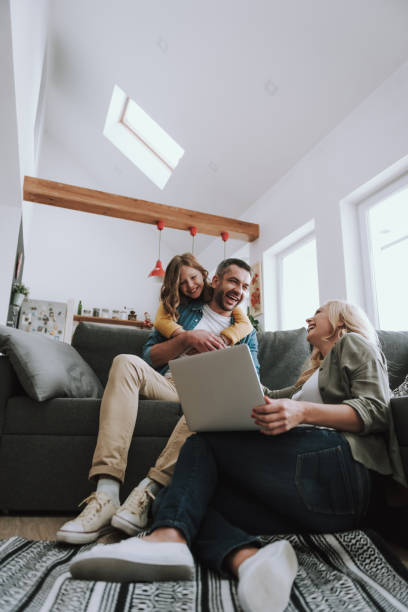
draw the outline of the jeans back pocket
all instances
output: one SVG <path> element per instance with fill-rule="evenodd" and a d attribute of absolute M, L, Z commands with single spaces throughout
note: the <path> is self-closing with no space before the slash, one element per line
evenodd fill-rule
<path fill-rule="evenodd" d="M 350 474 L 345 456 L 343 447 L 341 445 L 327 449 L 299 454 L 297 458 L 296 473 L 296 486 L 303 501 L 309 510 L 320 513 L 341 515 L 352 514 L 356 513 Z"/>

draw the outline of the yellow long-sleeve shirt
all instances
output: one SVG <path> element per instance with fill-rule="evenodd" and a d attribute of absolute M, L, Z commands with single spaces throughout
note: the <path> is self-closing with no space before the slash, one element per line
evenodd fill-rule
<path fill-rule="evenodd" d="M 236 344 L 240 340 L 249 334 L 253 328 L 248 318 L 241 309 L 237 308 L 231 312 L 235 323 L 221 332 L 232 344 Z M 161 301 L 155 318 L 154 326 L 161 334 L 167 338 L 169 338 L 173 335 L 175 331 L 183 329 L 174 319 L 171 315 L 166 312 Z"/>

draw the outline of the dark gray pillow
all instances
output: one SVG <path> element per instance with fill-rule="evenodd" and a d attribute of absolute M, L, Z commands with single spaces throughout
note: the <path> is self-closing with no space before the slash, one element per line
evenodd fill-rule
<path fill-rule="evenodd" d="M 407 374 L 404 380 L 397 388 L 393 390 L 392 395 L 393 393 L 393 397 L 401 397 L 408 396 L 408 374 Z"/>
<path fill-rule="evenodd" d="M 80 398 L 84 397 L 95 398 L 101 397 L 103 393 L 103 388 L 98 378 L 90 367 L 73 347 L 65 343 L 31 333 L 0 325 L 0 351 L 7 355 L 21 384 L 28 396 L 39 402 L 58 397 L 67 397 Z"/>

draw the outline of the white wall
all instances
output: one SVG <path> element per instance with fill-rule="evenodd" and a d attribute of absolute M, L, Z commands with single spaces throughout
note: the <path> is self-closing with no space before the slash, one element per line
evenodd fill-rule
<path fill-rule="evenodd" d="M 350 295 L 353 283 L 347 282 L 341 224 L 340 201 L 408 154 L 408 62 L 377 89 L 325 138 L 320 142 L 277 183 L 246 211 L 242 218 L 249 221 L 259 223 L 261 227 L 261 238 L 251 245 L 251 263 L 261 260 L 264 252 L 293 231 L 314 219 L 317 243 L 320 302 L 336 297 L 345 297 L 358 302 L 362 295 Z"/>
<path fill-rule="evenodd" d="M 406 102 L 408 98 L 408 64 L 405 64 L 375 91 L 324 139 L 320 142 L 275 185 L 269 190 L 240 217 L 245 220 L 259 223 L 261 235 L 258 241 L 250 244 L 250 263 L 262 260 L 264 252 L 298 229 L 314 220 L 317 243 L 320 298 L 321 303 L 333 297 L 346 298 L 364 304 L 358 281 L 353 283 L 346 276 L 345 257 L 340 202 L 408 154 L 408 112 Z M 208 247 L 198 254 L 200 261 L 211 271 L 223 257 L 223 246 L 220 239 L 215 239 Z M 247 247 L 244 243 L 232 240 L 227 243 L 227 256 L 247 256 Z M 147 236 L 148 226 L 135 224 L 140 230 L 140 244 L 148 249 L 150 239 L 154 241 L 154 233 Z M 144 283 L 145 268 L 133 270 L 135 284 Z M 87 185 L 85 174 L 77 184 Z M 95 228 L 100 226 L 100 219 L 92 224 Z M 355 274 L 358 269 L 357 261 L 352 269 Z M 117 290 L 120 295 L 122 283 L 118 283 Z M 71 292 L 73 297 L 81 297 L 74 294 L 74 284 Z M 169 252 L 167 260 L 174 254 Z M 122 240 L 122 248 L 127 248 Z M 187 249 L 183 246 L 178 252 Z"/>
<path fill-rule="evenodd" d="M 11 2 L 11 11 L 13 56 L 17 105 L 17 116 L 19 131 L 20 159 L 21 174 L 35 174 L 36 168 L 37 143 L 35 126 L 37 119 L 40 125 L 44 99 L 40 97 L 41 84 L 43 75 L 43 67 L 46 67 L 47 30 L 48 22 L 49 0 L 20 0 L 16 2 Z M 46 86 L 46 70 L 43 83 Z M 41 134 L 40 128 L 37 134 Z"/>
<path fill-rule="evenodd" d="M 73 298 L 76 304 L 80 299 L 85 307 L 134 308 L 141 319 L 146 310 L 154 317 L 158 304 L 160 283 L 147 276 L 157 261 L 159 232 L 154 225 L 149 225 L 108 217 L 37 204 L 24 203 L 24 207 L 31 208 L 32 218 L 26 248 L 26 258 L 23 281 L 30 289 L 30 298 L 63 301 Z M 44 160 L 47 170 L 47 178 L 94 188 L 99 188 L 97 180 L 88 173 L 87 169 L 78 165 L 74 159 L 55 142 L 48 140 L 46 149 L 50 152 Z M 162 240 L 161 258 L 164 266 L 174 254 L 169 252 Z M 64 178 L 58 173 L 64 168 Z M 41 165 L 38 173 L 43 177 Z"/>
<path fill-rule="evenodd" d="M 251 245 L 251 263 L 261 260 L 264 252 L 292 232 L 314 219 L 317 242 L 320 296 L 321 303 L 332 297 L 346 297 L 360 302 L 360 296 L 351 295 L 345 267 L 344 247 L 341 225 L 340 202 L 351 193 L 405 156 L 408 148 L 408 64 L 407 63 L 376 90 L 340 124 L 241 216 L 244 220 L 260 223 L 261 238 Z M 157 298 L 152 296 L 151 285 L 146 285 L 146 270 L 153 266 L 157 245 L 157 232 L 154 227 L 81 214 L 55 211 L 45 217 L 39 205 L 33 233 L 36 237 L 27 256 L 24 280 L 32 289 L 32 297 L 55 299 L 80 298 L 96 306 L 125 305 L 154 312 Z M 72 171 L 63 156 L 70 156 L 55 144 L 54 149 L 48 147 L 50 158 L 46 160 L 47 178 L 98 188 L 98 182 L 89 176 L 86 169 L 75 167 L 75 160 L 70 160 Z M 210 271 L 222 257 L 222 246 L 218 240 L 198 256 Z M 228 256 L 232 256 L 241 244 L 228 243 Z M 162 259 L 168 261 L 174 253 L 164 252 Z M 64 177 L 59 175 L 60 167 L 64 167 Z M 144 294 L 142 299 L 136 296 L 138 291 Z M 97 260 L 105 262 L 102 267 Z"/>
<path fill-rule="evenodd" d="M 20 0 L 10 3 L 11 15 L 14 73 L 17 105 L 16 104 L 18 131 L 21 185 L 25 175 L 37 176 L 37 159 L 41 141 L 47 79 L 47 32 L 49 13 L 49 0 Z M 31 222 L 30 209 L 26 208 L 23 212 L 24 216 L 23 222 L 25 245 Z"/>
<path fill-rule="evenodd" d="M 0 55 L 1 59 L 0 68 L 1 87 L 0 106 L 0 160 L 0 182 L 1 186 L 0 207 L 0 323 L 6 322 L 14 265 L 21 212 L 21 195 L 19 173 L 17 122 L 15 104 L 15 93 L 14 84 L 9 3 L 4 1 L 0 5 Z"/>
<path fill-rule="evenodd" d="M 63 301 L 74 298 L 76 304 L 81 299 L 84 307 L 134 308 L 140 319 L 147 310 L 153 317 L 157 309 L 159 296 L 159 284 L 153 278 L 147 278 L 157 259 L 158 232 L 154 225 L 145 226 L 139 223 L 37 204 L 33 215 L 31 236 L 26 255 L 26 264 L 24 270 L 24 283 L 30 287 L 30 298 Z M 162 260 L 167 262 L 171 254 L 162 249 Z"/>

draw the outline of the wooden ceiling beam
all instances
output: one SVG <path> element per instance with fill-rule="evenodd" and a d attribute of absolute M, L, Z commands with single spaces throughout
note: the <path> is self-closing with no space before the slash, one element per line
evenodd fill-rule
<path fill-rule="evenodd" d="M 238 220 L 167 205 L 75 186 L 33 177 L 25 176 L 23 192 L 23 197 L 25 201 L 38 203 L 91 213 L 115 217 L 144 223 L 155 224 L 160 220 L 164 222 L 165 226 L 182 230 L 187 230 L 194 225 L 197 229 L 198 234 L 220 236 L 222 232 L 228 232 L 230 238 L 242 240 L 251 242 L 259 237 L 259 225 Z"/>

